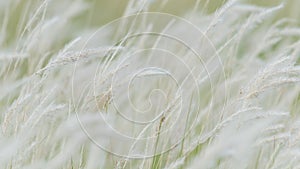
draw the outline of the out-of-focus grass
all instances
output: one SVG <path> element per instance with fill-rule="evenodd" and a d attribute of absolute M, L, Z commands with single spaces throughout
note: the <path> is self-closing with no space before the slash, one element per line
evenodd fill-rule
<path fill-rule="evenodd" d="M 187 112 L 194 115 L 182 123 L 175 125 L 188 128 L 190 120 L 197 119 L 197 123 L 188 137 L 172 151 L 149 158 L 135 160 L 115 156 L 96 147 L 86 136 L 78 124 L 78 115 L 73 112 L 78 108 L 84 114 L 94 109 L 87 100 L 92 100 L 82 86 L 86 77 L 92 77 L 91 69 L 95 68 L 95 61 L 100 61 L 100 66 L 105 67 L 105 50 L 96 52 L 101 59 L 97 60 L 81 51 L 83 42 L 98 28 L 113 20 L 123 16 L 126 6 L 133 0 L 87 0 L 77 6 L 75 1 L 50 0 L 48 6 L 39 8 L 42 2 L 37 0 L 4 2 L 12 4 L 6 8 L 0 7 L 0 20 L 2 31 L 0 52 L 6 56 L 7 52 L 11 56 L 0 61 L 1 94 L 0 98 L 1 124 L 2 133 L 0 137 L 0 168 L 42 167 L 46 163 L 48 168 L 96 168 L 100 166 L 107 168 L 148 168 L 155 169 L 164 167 L 177 168 L 232 168 L 232 166 L 245 166 L 239 160 L 246 163 L 246 168 L 277 168 L 290 165 L 297 168 L 297 157 L 294 162 L 288 159 L 300 154 L 292 150 L 298 148 L 298 136 L 299 100 L 299 60 L 297 41 L 299 41 L 298 26 L 300 1 L 296 0 L 279 1 L 281 0 L 267 1 L 253 0 L 237 1 L 237 5 L 250 4 L 257 13 L 249 14 L 244 11 L 237 12 L 229 10 L 228 15 L 224 21 L 218 23 L 208 31 L 208 35 L 212 40 L 221 56 L 226 76 L 225 81 L 219 80 L 217 75 L 212 80 L 216 87 L 211 94 L 208 85 L 201 86 L 201 95 L 204 99 L 196 103 L 206 108 L 212 96 L 216 97 L 216 101 L 212 103 L 212 113 L 205 109 L 198 111 L 203 115 L 199 120 L 195 111 Z M 153 0 L 148 8 L 141 8 L 145 11 L 164 12 L 190 19 L 203 21 L 204 25 L 196 25 L 202 28 L 208 25 L 211 18 L 227 1 L 219 0 L 200 0 L 196 8 L 197 0 L 173 0 L 165 1 Z M 74 106 L 71 99 L 73 70 L 70 65 L 83 58 L 83 65 L 79 65 L 78 87 L 74 92 L 79 105 Z M 281 2 L 285 7 L 278 11 L 271 11 L 272 17 L 265 20 L 262 8 L 278 6 Z M 107 116 L 113 115 L 109 98 L 105 96 L 103 110 Z M 112 31 L 104 33 L 98 40 L 110 42 L 116 32 Z M 158 137 L 154 143 L 155 151 L 159 142 L 168 145 L 172 138 Z M 185 33 L 190 36 L 189 32 L 184 25 L 175 25 L 171 30 Z M 272 26 L 283 18 L 295 19 L 276 28 Z M 166 46 L 173 48 L 177 53 L 183 52 L 171 43 Z M 105 73 L 101 79 L 109 78 L 115 71 Z M 121 62 L 119 58 L 125 57 L 121 51 L 114 61 Z M 92 131 L 104 132 L 106 128 L 96 127 Z M 226 93 L 221 89 L 225 82 L 229 84 Z M 134 42 L 130 48 L 134 49 L 143 43 Z M 295 33 L 290 30 L 283 32 L 288 25 L 294 28 Z M 134 130 L 131 126 L 123 126 L 120 122 L 120 128 Z M 226 102 L 224 112 L 220 113 L 222 102 Z M 98 87 L 105 93 L 108 87 L 104 85 Z M 91 121 L 95 119 L 92 113 L 87 116 Z M 262 136 L 255 140 L 250 140 L 262 133 Z M 280 41 L 270 42 L 279 37 Z M 147 87 L 148 83 L 142 85 L 143 89 Z M 73 4 L 75 7 L 67 13 Z M 104 133 L 102 139 L 108 138 Z M 263 37 L 269 33 L 271 37 Z M 225 93 L 228 97 L 223 100 Z M 114 47 L 124 44 L 118 43 Z M 125 144 L 115 146 L 129 146 Z M 294 66 L 294 60 L 298 60 Z"/>

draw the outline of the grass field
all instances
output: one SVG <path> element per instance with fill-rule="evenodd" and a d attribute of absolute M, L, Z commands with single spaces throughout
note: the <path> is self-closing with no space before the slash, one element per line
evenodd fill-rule
<path fill-rule="evenodd" d="M 299 11 L 300 0 L 276 0 L 272 1 L 248 0 L 125 0 L 0 0 L 0 169 L 187 169 L 300 169 L 300 43 Z"/>

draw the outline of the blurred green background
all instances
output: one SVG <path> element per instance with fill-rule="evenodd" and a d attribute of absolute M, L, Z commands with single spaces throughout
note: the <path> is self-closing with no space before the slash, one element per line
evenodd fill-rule
<path fill-rule="evenodd" d="M 86 15 L 84 16 L 86 20 L 88 25 L 100 25 L 122 16 L 125 10 L 126 6 L 130 0 L 88 0 L 89 3 L 92 4 L 92 9 L 88 11 Z M 167 0 L 165 4 L 162 8 L 162 0 L 152 0 L 148 11 L 164 12 L 176 15 L 182 16 L 186 14 L 191 9 L 195 8 L 196 3 L 197 5 L 197 0 Z M 239 0 L 238 3 L 241 2 L 245 3 L 259 6 L 266 7 L 276 6 L 284 2 L 284 9 L 281 10 L 278 15 L 279 18 L 285 17 L 292 18 L 298 20 L 300 19 L 300 9 L 299 11 L 300 4 L 300 0 Z M 217 9 L 223 4 L 227 2 L 223 0 L 199 0 L 198 10 L 199 12 L 208 13 L 212 13 Z"/>

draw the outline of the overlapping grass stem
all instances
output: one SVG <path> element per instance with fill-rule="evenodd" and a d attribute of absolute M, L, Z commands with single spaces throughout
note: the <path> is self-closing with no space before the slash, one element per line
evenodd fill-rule
<path fill-rule="evenodd" d="M 299 11 L 295 7 L 300 6 L 300 2 L 296 0 L 278 1 L 256 1 L 223 0 L 217 1 L 201 0 L 193 1 L 165 0 L 161 1 L 139 0 L 128 0 L 123 2 L 88 0 L 66 1 L 52 0 L 0 0 L 0 169 L 38 169 L 42 168 L 57 169 L 103 169 L 112 168 L 125 169 L 129 168 L 152 169 L 210 169 L 214 168 L 227 169 L 267 169 L 300 168 L 300 134 L 300 43 Z"/>

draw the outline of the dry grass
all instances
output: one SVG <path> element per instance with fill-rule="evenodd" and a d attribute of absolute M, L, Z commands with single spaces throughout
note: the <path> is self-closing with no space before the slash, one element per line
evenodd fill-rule
<path fill-rule="evenodd" d="M 0 126 L 0 168 L 6 169 L 31 168 L 67 169 L 125 168 L 173 169 L 192 168 L 208 169 L 215 168 L 237 168 L 258 169 L 299 168 L 300 90 L 299 42 L 300 34 L 297 12 L 293 7 L 300 5 L 296 0 L 263 4 L 237 1 L 218 1 L 214 3 L 207 1 L 189 1 L 181 7 L 172 1 L 145 1 L 131 0 L 124 2 L 122 17 L 106 24 L 99 20 L 119 17 L 107 11 L 103 11 L 98 19 L 96 10 L 106 2 L 86 1 L 31 0 L 25 1 L 14 0 L 8 1 L 0 0 Z M 157 13 L 166 11 L 175 14 Z"/>

